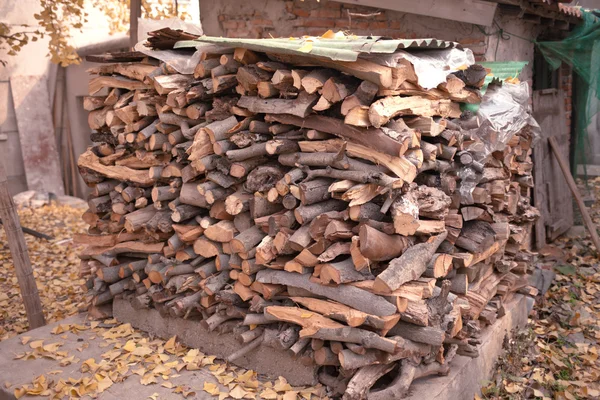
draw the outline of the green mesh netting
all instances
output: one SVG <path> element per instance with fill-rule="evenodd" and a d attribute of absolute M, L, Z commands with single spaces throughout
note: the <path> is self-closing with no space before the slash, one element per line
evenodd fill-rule
<path fill-rule="evenodd" d="M 564 62 L 571 66 L 576 75 L 575 83 L 577 90 L 573 98 L 573 106 L 575 122 L 575 150 L 572 162 L 573 175 L 576 175 L 577 165 L 585 165 L 585 147 L 587 140 L 587 131 L 592 119 L 598 112 L 598 104 L 595 99 L 600 99 L 600 24 L 598 19 L 593 13 L 582 10 L 583 23 L 577 26 L 566 39 L 556 42 L 536 42 L 540 50 L 552 68 L 557 69 Z"/>

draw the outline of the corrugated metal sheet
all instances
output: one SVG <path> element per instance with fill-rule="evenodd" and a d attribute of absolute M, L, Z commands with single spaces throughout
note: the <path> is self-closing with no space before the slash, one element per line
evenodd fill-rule
<path fill-rule="evenodd" d="M 458 43 L 428 38 L 424 39 L 389 39 L 373 36 L 366 37 L 348 36 L 344 38 L 326 39 L 315 37 L 264 39 L 245 39 L 204 36 L 192 41 L 183 41 L 176 43 L 175 48 L 185 48 L 196 47 L 203 43 L 215 44 L 230 47 L 240 47 L 261 52 L 273 52 L 284 54 L 322 57 L 338 61 L 356 61 L 360 54 L 382 53 L 386 54 L 393 53 L 399 49 L 433 49 L 462 48 Z"/>
<path fill-rule="evenodd" d="M 484 84 L 482 88 L 482 93 L 485 93 L 489 84 L 496 80 L 504 81 L 509 78 L 518 78 L 523 69 L 528 63 L 528 61 L 507 61 L 503 62 L 499 61 L 495 61 L 491 62 L 479 62 L 479 64 L 492 71 L 486 76 Z"/>

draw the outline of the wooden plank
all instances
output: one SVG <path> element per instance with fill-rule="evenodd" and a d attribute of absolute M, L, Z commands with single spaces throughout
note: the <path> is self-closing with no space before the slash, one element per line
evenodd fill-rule
<path fill-rule="evenodd" d="M 597 234 L 596 227 L 588 212 L 581 195 L 573 178 L 570 172 L 568 163 L 563 157 L 560 146 L 554 137 L 550 137 L 548 140 L 553 153 L 557 160 L 564 176 L 581 212 L 584 222 L 590 234 L 597 251 L 600 251 L 600 239 Z"/>
<path fill-rule="evenodd" d="M 141 18 L 141 0 L 131 0 L 130 3 L 130 44 L 132 48 L 137 44 L 138 40 L 138 19 Z"/>
<path fill-rule="evenodd" d="M 25 308 L 30 330 L 46 325 L 42 307 L 31 264 L 28 254 L 27 247 L 23 233 L 12 197 L 9 192 L 8 187 L 8 181 L 3 162 L 0 162 L 0 220 L 5 231 L 16 274 Z"/>
<path fill-rule="evenodd" d="M 57 149 L 53 126 L 49 95 L 46 80 L 39 76 L 12 76 L 10 80 L 12 94 L 18 126 L 21 150 L 23 157 L 28 188 L 32 190 L 36 190 L 63 195 L 64 191 L 59 156 Z"/>
<path fill-rule="evenodd" d="M 466 0 L 462 1 L 456 0 L 423 0 L 419 1 L 407 0 L 397 0 L 393 1 L 383 0 L 339 0 L 340 2 L 349 4 L 358 5 L 428 16 L 469 23 L 476 25 L 490 26 L 492 25 L 497 5 L 496 3 L 479 0 Z"/>
<path fill-rule="evenodd" d="M 547 239 L 559 236 L 573 225 L 573 214 L 572 199 L 567 182 L 560 170 L 560 166 L 552 154 L 547 140 L 551 137 L 555 137 L 559 145 L 562 156 L 568 160 L 569 150 L 569 131 L 567 133 L 564 109 L 564 92 L 554 89 L 546 89 L 533 92 L 533 114 L 541 129 L 541 137 L 534 149 L 533 155 L 534 161 L 534 168 L 533 172 L 535 184 L 534 191 L 534 205 L 539 209 L 541 217 L 535 224 L 535 244 L 538 249 L 545 245 Z"/>

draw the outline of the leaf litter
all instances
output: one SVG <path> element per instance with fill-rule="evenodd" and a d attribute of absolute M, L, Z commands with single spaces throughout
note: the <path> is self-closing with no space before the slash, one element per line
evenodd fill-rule
<path fill-rule="evenodd" d="M 13 388 L 14 396 L 18 399 L 26 395 L 35 396 L 45 396 L 51 399 L 90 397 L 95 398 L 115 384 L 128 379 L 137 379 L 141 385 L 160 385 L 185 398 L 194 398 L 201 391 L 220 399 L 257 399 L 298 400 L 327 399 L 325 388 L 320 385 L 312 387 L 293 387 L 282 376 L 273 382 L 260 378 L 256 372 L 224 363 L 196 349 L 190 349 L 178 342 L 176 336 L 166 340 L 153 338 L 135 329 L 129 323 L 119 324 L 114 318 L 101 323 L 93 322 L 85 325 L 73 324 L 60 325 L 61 329 L 53 331 L 54 335 L 60 335 L 54 331 L 77 333 L 87 330 L 107 344 L 106 350 L 100 357 L 81 360 L 59 349 L 62 343 L 36 339 L 23 344 L 22 351 L 16 354 L 14 358 L 27 360 L 41 358 L 49 358 L 70 364 L 79 364 L 78 375 L 65 379 L 55 379 L 50 376 L 41 375 L 33 379 L 31 383 Z M 202 369 L 214 377 L 215 382 L 194 380 L 190 380 L 189 384 L 176 384 L 170 381 L 185 370 L 194 371 Z M 51 371 L 48 375 L 60 373 L 60 371 Z M 160 397 L 156 392 L 154 398 Z"/>
<path fill-rule="evenodd" d="M 52 204 L 37 208 L 19 208 L 18 213 L 23 226 L 54 237 L 49 241 L 25 235 L 28 251 L 47 323 L 55 322 L 76 314 L 87 308 L 82 285 L 86 282 L 78 274 L 79 259 L 77 255 L 80 248 L 70 240 L 74 233 L 85 231 L 86 226 L 81 217 L 84 210 L 63 205 Z M 0 226 L 0 341 L 27 331 L 28 325 L 13 264 L 4 229 Z"/>
<path fill-rule="evenodd" d="M 206 392 L 220 399 L 251 399 L 306 400 L 327 398 L 324 387 L 320 385 L 313 387 L 293 387 L 282 377 L 275 381 L 266 380 L 253 371 L 226 364 L 195 349 L 189 349 L 178 342 L 175 337 L 165 341 L 153 338 L 127 324 L 120 324 L 114 319 L 102 321 L 93 321 L 82 324 L 60 324 L 52 329 L 53 339 L 39 339 L 32 334 L 21 337 L 21 348 L 15 350 L 14 358 L 25 361 L 43 358 L 58 361 L 60 367 L 78 364 L 78 373 L 66 379 L 55 378 L 63 371 L 58 369 L 36 377 L 30 383 L 12 388 L 16 399 L 26 396 L 41 396 L 53 399 L 90 397 L 95 398 L 115 384 L 128 379 L 138 379 L 141 385 L 160 385 L 185 398 L 195 398 L 198 393 Z M 48 241 L 25 235 L 34 274 L 47 322 L 59 321 L 87 309 L 83 287 L 84 281 L 78 275 L 79 261 L 77 254 L 81 249 L 70 240 L 74 233 L 84 232 L 86 227 L 81 218 L 83 210 L 54 203 L 37 208 L 22 208 L 18 209 L 21 225 L 52 236 L 54 240 Z M 4 230 L 0 228 L 0 341 L 27 331 L 28 324 Z M 61 349 L 67 333 L 76 334 L 90 330 L 93 336 L 103 341 L 98 345 L 106 350 L 99 359 L 81 359 L 79 354 L 71 354 Z M 213 376 L 216 383 L 204 382 L 177 385 L 170 381 L 185 370 L 193 371 L 203 369 Z M 81 351 L 90 344 L 84 342 L 77 350 Z M 2 382 L 7 389 L 13 386 L 10 382 Z M 159 394 L 155 393 L 148 398 L 159 399 Z"/>

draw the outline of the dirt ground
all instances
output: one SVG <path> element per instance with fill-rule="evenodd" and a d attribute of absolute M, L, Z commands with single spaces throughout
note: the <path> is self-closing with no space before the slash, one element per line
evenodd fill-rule
<path fill-rule="evenodd" d="M 541 252 L 540 265 L 557 273 L 556 279 L 544 297 L 539 299 L 530 318 L 530 325 L 505 344 L 508 352 L 498 363 L 496 376 L 489 382 L 483 382 L 482 399 L 577 399 L 600 398 L 600 277 L 600 262 L 588 237 L 562 238 Z M 30 255 L 47 320 L 52 323 L 85 309 L 83 283 L 78 274 L 77 248 L 70 239 L 73 233 L 85 231 L 85 224 L 79 219 L 83 210 L 62 206 L 51 205 L 35 209 L 23 209 L 19 211 L 22 225 L 53 236 L 53 240 L 47 241 L 26 235 Z M 284 382 L 258 382 L 253 372 L 235 371 L 213 364 L 211 357 L 196 355 L 173 341 L 148 341 L 146 336 L 127 327 L 115 325 L 116 321 L 108 321 L 107 327 L 114 326 L 99 334 L 124 331 L 122 348 L 128 345 L 145 351 L 170 346 L 183 367 L 209 368 L 222 384 L 218 387 L 208 386 L 203 389 L 216 397 L 255 398 L 247 394 L 266 395 L 258 398 L 276 398 L 293 399 L 321 397 L 322 391 L 317 388 L 292 388 Z M 0 341 L 26 331 L 27 323 L 4 232 L 0 228 Z M 94 372 L 99 384 L 82 386 L 81 376 L 77 384 L 95 395 L 116 379 L 126 379 L 138 373 L 141 384 L 161 384 L 160 374 L 154 374 L 143 360 L 139 360 L 137 372 L 120 374 L 118 367 L 122 356 L 118 355 L 99 371 L 90 371 L 90 365 L 82 365 L 82 371 Z M 18 394 L 49 394 L 48 390 L 66 390 L 65 387 L 40 389 L 40 381 L 46 381 L 44 376 L 21 390 Z M 600 224 L 600 202 L 596 202 L 590 210 L 596 223 Z M 600 178 L 590 182 L 597 199 L 600 199 Z M 187 397 L 193 397 L 190 391 L 177 386 L 173 391 Z M 125 351 L 121 351 L 123 357 L 132 357 Z M 108 339 L 115 339 L 108 333 Z"/>

